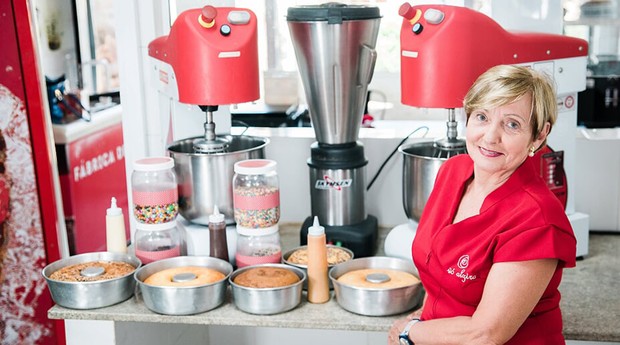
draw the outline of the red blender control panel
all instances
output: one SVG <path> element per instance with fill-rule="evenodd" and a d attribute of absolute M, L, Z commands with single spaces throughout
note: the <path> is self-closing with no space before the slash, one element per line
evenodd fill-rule
<path fill-rule="evenodd" d="M 257 20 L 255 14 L 248 9 L 205 6 L 201 8 L 187 10 L 180 14 L 172 26 L 169 35 L 160 37 L 152 41 L 148 46 L 149 56 L 170 65 L 174 72 L 178 89 L 179 101 L 183 103 L 201 105 L 221 105 L 248 102 L 258 99 L 260 95 L 259 83 L 257 31 Z"/>
<path fill-rule="evenodd" d="M 428 5 L 412 6 L 405 2 L 398 10 L 403 19 L 400 36 L 401 52 L 401 81 L 402 103 L 413 106 L 431 108 L 460 108 L 465 94 L 476 78 L 490 67 L 501 64 L 521 64 L 575 57 L 587 55 L 588 49 L 587 42 L 578 38 L 544 33 L 511 32 L 504 29 L 496 22 L 484 14 L 465 7 L 442 5 Z"/>

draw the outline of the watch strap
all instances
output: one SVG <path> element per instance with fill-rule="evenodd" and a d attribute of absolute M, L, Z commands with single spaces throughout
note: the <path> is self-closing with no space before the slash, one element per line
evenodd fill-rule
<path fill-rule="evenodd" d="M 413 341 L 409 338 L 409 333 L 412 326 L 416 323 L 422 321 L 418 318 L 414 318 L 409 321 L 406 325 L 402 332 L 400 333 L 399 338 L 406 341 L 408 345 L 415 345 Z"/>

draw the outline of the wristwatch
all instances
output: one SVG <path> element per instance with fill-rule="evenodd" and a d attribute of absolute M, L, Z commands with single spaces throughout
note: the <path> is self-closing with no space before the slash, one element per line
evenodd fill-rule
<path fill-rule="evenodd" d="M 402 345 L 415 345 L 413 341 L 410 340 L 409 335 L 410 328 L 416 323 L 422 321 L 418 318 L 414 318 L 408 322 L 403 331 L 400 333 L 399 338 L 399 343 Z"/>

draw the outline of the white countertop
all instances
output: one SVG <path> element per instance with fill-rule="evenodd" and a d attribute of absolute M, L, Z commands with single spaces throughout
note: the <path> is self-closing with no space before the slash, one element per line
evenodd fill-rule
<path fill-rule="evenodd" d="M 109 307 L 87 310 L 72 310 L 56 305 L 48 311 L 48 318 L 53 319 L 94 320 L 105 320 L 121 322 L 143 322 L 150 323 L 272 327 L 283 328 L 386 332 L 394 320 L 405 315 L 377 317 L 357 315 L 349 312 L 340 307 L 332 292 L 332 298 L 326 304 L 310 304 L 302 297 L 303 301 L 297 308 L 285 313 L 273 315 L 255 315 L 244 313 L 235 307 L 229 290 L 225 304 L 215 309 L 204 313 L 187 316 L 174 316 L 157 314 L 146 308 L 139 295 L 135 296 L 124 302 Z M 619 316 L 620 296 L 617 292 L 617 280 L 620 258 L 617 254 L 617 249 L 620 242 L 620 234 L 596 234 L 590 234 L 590 255 L 584 259 L 577 262 L 577 267 L 565 270 L 560 290 L 562 294 L 561 306 L 564 320 L 564 334 L 567 339 L 578 340 L 616 342 L 620 341 L 620 322 Z M 299 245 L 299 224 L 281 224 L 280 232 L 283 250 L 289 249 Z M 383 255 L 383 243 L 388 229 L 380 228 L 377 255 Z"/>

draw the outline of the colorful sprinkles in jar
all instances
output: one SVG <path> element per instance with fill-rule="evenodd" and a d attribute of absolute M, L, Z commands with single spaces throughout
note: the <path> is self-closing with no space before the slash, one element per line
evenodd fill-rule
<path fill-rule="evenodd" d="M 176 218 L 178 211 L 178 204 L 175 202 L 167 204 L 161 205 L 142 205 L 134 204 L 134 208 L 133 212 L 136 220 L 141 223 L 150 224 L 156 224 L 168 222 Z"/>
<path fill-rule="evenodd" d="M 264 228 L 273 226 L 277 224 L 279 220 L 280 216 L 280 208 L 278 207 L 261 210 L 247 210 L 235 208 L 234 211 L 234 216 L 236 223 L 240 226 L 250 228 Z"/>
<path fill-rule="evenodd" d="M 134 170 L 131 177 L 132 189 L 133 214 L 137 222 L 141 224 L 158 224 L 170 222 L 175 219 L 179 211 L 177 182 L 174 170 L 174 160 L 170 157 L 146 157 L 148 158 L 139 159 L 134 162 Z"/>
<path fill-rule="evenodd" d="M 236 187 L 233 192 L 234 204 L 234 217 L 237 225 L 248 228 L 263 228 L 276 225 L 279 221 L 280 216 L 279 195 L 279 189 L 271 186 L 253 186 L 249 187 Z"/>

